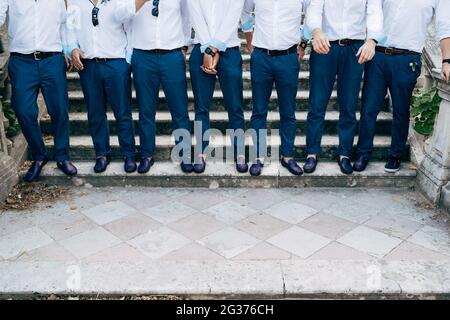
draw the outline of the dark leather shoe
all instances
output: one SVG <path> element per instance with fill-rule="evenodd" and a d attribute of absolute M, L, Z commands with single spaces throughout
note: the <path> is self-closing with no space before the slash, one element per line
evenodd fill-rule
<path fill-rule="evenodd" d="M 339 165 L 340 168 L 342 173 L 348 175 L 353 173 L 353 168 L 351 162 L 349 158 L 344 157 L 338 161 Z"/>
<path fill-rule="evenodd" d="M 192 173 L 194 170 L 194 165 L 190 163 L 187 163 L 181 162 L 180 166 L 183 173 Z"/>
<path fill-rule="evenodd" d="M 317 167 L 318 161 L 317 157 L 308 157 L 306 160 L 305 164 L 303 168 L 304 172 L 308 174 L 314 173 Z"/>
<path fill-rule="evenodd" d="M 287 169 L 291 174 L 299 176 L 303 175 L 303 171 L 299 165 L 298 165 L 294 159 L 291 159 L 286 162 L 284 159 L 281 159 L 281 163 L 283 167 Z"/>
<path fill-rule="evenodd" d="M 105 171 L 110 163 L 110 157 L 100 157 L 96 159 L 96 162 L 94 168 L 94 172 L 97 173 L 101 173 Z"/>
<path fill-rule="evenodd" d="M 247 163 L 244 157 L 238 157 L 235 162 L 236 168 L 236 170 L 240 173 L 244 173 L 248 172 L 249 168 Z"/>
<path fill-rule="evenodd" d="M 126 173 L 132 173 L 136 171 L 137 169 L 137 165 L 134 157 L 126 157 L 124 160 L 124 169 Z"/>
<path fill-rule="evenodd" d="M 154 164 L 155 162 L 153 158 L 144 157 L 146 158 L 142 158 L 138 167 L 138 173 L 143 174 L 148 173 L 150 169 Z"/>
<path fill-rule="evenodd" d="M 25 175 L 23 179 L 26 182 L 31 183 L 31 182 L 39 180 L 40 175 L 43 167 L 48 163 L 48 158 L 45 158 L 40 165 L 40 162 L 34 161 L 29 169 Z"/>
<path fill-rule="evenodd" d="M 260 160 L 257 160 L 256 163 L 252 164 L 249 170 L 251 176 L 260 176 L 262 172 L 264 165 Z"/>
<path fill-rule="evenodd" d="M 200 160 L 200 163 L 195 163 L 193 166 L 193 171 L 198 174 L 200 174 L 204 172 L 206 168 L 206 163 L 203 157 L 199 157 L 198 160 Z"/>
<path fill-rule="evenodd" d="M 369 163 L 369 157 L 364 155 L 359 155 L 355 162 L 354 163 L 353 167 L 354 171 L 359 172 L 360 172 L 364 171 L 367 167 Z"/>
<path fill-rule="evenodd" d="M 73 165 L 71 161 L 67 160 L 61 162 L 57 162 L 57 167 L 65 174 L 72 177 L 77 175 L 78 172 L 76 167 Z"/>

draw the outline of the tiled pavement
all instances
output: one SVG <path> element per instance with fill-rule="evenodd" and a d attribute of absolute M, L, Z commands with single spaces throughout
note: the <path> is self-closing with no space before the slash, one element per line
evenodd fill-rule
<path fill-rule="evenodd" d="M 417 193 L 405 190 L 319 189 L 205 189 L 86 188 L 72 190 L 67 199 L 26 212 L 6 211 L 0 215 L 0 292 L 57 291 L 107 291 L 114 292 L 118 290 L 200 294 L 209 292 L 224 294 L 233 290 L 263 294 L 299 294 L 303 292 L 336 292 L 343 291 L 366 292 L 371 266 L 380 268 L 385 284 L 372 290 L 399 293 L 408 289 L 413 293 L 450 292 L 450 229 L 445 215 L 426 208 L 424 199 Z M 71 267 L 81 268 L 84 281 L 77 287 L 68 285 Z M 160 275 L 157 280 L 149 280 L 150 269 L 153 276 Z M 245 280 L 239 277 L 247 273 Z"/>

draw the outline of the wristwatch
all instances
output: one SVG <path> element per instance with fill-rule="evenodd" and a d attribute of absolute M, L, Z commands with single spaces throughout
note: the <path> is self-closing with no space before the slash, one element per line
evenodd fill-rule
<path fill-rule="evenodd" d="M 450 58 L 448 59 L 444 59 L 442 63 L 444 63 L 442 64 L 446 63 L 450 64 Z"/>
<path fill-rule="evenodd" d="M 307 48 L 308 44 L 308 40 L 304 39 L 302 39 L 299 45 L 299 47 L 303 49 L 304 50 Z"/>
<path fill-rule="evenodd" d="M 215 57 L 215 52 L 209 47 L 206 48 L 204 53 L 210 55 L 211 57 Z"/>

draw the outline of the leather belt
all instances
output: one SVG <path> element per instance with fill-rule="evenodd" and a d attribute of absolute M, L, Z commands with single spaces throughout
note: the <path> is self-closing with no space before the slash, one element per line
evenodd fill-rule
<path fill-rule="evenodd" d="M 32 59 L 36 61 L 42 60 L 56 55 L 63 54 L 60 52 L 43 52 L 37 51 L 30 54 L 24 54 L 16 52 L 11 52 L 10 55 L 13 56 L 24 57 L 22 58 Z"/>
<path fill-rule="evenodd" d="M 296 44 L 288 49 L 284 50 L 272 50 L 256 47 L 255 48 L 255 49 L 264 53 L 270 56 L 280 56 L 296 53 L 297 51 L 298 46 Z"/>
<path fill-rule="evenodd" d="M 137 50 L 148 53 L 157 54 L 165 54 L 173 52 L 180 51 L 182 50 L 181 46 L 180 48 L 170 49 L 169 50 L 163 49 L 154 49 L 150 50 L 136 49 L 134 50 Z"/>
<path fill-rule="evenodd" d="M 385 54 L 392 55 L 420 55 L 420 53 L 413 51 L 404 49 L 392 48 L 380 46 L 376 46 L 376 51 L 381 52 Z"/>
<path fill-rule="evenodd" d="M 92 62 L 99 63 L 104 63 L 109 61 L 121 59 L 119 58 L 101 58 L 95 57 L 97 58 L 86 59 L 84 60 L 94 61 Z"/>
<path fill-rule="evenodd" d="M 340 39 L 338 40 L 333 41 L 329 42 L 332 44 L 336 44 L 340 46 L 348 46 L 357 43 L 363 42 L 363 40 L 347 39 Z"/>

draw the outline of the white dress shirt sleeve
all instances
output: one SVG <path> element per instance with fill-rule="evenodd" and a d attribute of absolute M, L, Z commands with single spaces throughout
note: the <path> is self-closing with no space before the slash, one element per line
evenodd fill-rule
<path fill-rule="evenodd" d="M 184 45 L 186 46 L 190 46 L 192 42 L 192 26 L 189 15 L 188 4 L 188 0 L 181 0 L 181 6 L 180 4 L 181 10 L 182 25 L 184 37 Z"/>
<path fill-rule="evenodd" d="M 66 41 L 66 46 L 65 51 L 67 56 L 71 59 L 71 54 L 74 49 L 80 48 L 78 38 L 78 34 L 81 28 L 81 9 L 75 4 L 73 0 L 68 0 L 67 3 L 68 7 L 67 8 L 67 21 L 65 25 Z"/>
<path fill-rule="evenodd" d="M 196 36 L 202 46 L 207 45 L 211 42 L 211 37 L 208 26 L 205 19 L 204 15 L 202 11 L 201 5 L 199 0 L 190 0 L 188 8 L 189 13 L 191 22 L 196 34 Z"/>
<path fill-rule="evenodd" d="M 0 26 L 1 26 L 5 23 L 7 16 L 8 9 L 9 5 L 8 0 L 0 0 Z"/>
<path fill-rule="evenodd" d="M 68 46 L 67 31 L 67 1 L 63 1 L 61 7 L 61 18 L 60 16 L 61 22 L 60 31 L 62 44 L 63 48 L 63 52 L 67 55 Z"/>
<path fill-rule="evenodd" d="M 118 22 L 125 23 L 131 19 L 132 19 L 136 12 L 135 0 L 117 0 L 116 3 L 115 17 Z"/>
<path fill-rule="evenodd" d="M 450 37 L 450 0 L 437 0 L 436 13 L 436 24 L 437 36 L 438 40 L 442 40 Z"/>
<path fill-rule="evenodd" d="M 382 0 L 368 0 L 367 5 L 367 39 L 373 39 L 377 41 L 381 41 L 384 36 L 383 31 L 383 20 L 384 18 L 383 13 Z"/>
<path fill-rule="evenodd" d="M 318 29 L 322 29 L 322 24 L 324 5 L 324 0 L 311 0 L 309 7 L 308 5 L 306 20 L 306 27 L 310 30 L 311 34 L 314 30 Z"/>
<path fill-rule="evenodd" d="M 254 19 L 253 15 L 254 7 L 254 0 L 245 0 L 244 6 L 242 11 L 241 22 L 241 27 L 243 31 L 243 32 L 247 33 L 248 32 L 253 32 L 254 28 Z"/>
<path fill-rule="evenodd" d="M 234 0 L 223 13 L 223 18 L 222 23 L 217 30 L 210 44 L 214 47 L 223 52 L 227 50 L 227 40 L 231 38 L 236 31 L 239 26 L 240 19 L 244 4 L 243 1 Z"/>

